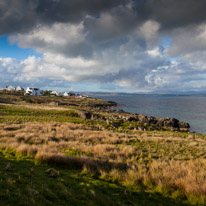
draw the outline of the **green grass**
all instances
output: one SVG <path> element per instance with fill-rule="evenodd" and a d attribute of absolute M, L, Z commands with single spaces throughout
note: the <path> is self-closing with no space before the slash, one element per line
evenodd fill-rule
<path fill-rule="evenodd" d="M 196 148 L 198 147 L 188 145 L 187 142 L 181 141 L 169 140 L 153 141 L 145 140 L 147 141 L 137 140 L 133 140 L 125 144 L 130 145 L 134 147 L 137 151 L 141 151 L 141 158 L 146 159 L 152 159 L 171 160 L 169 159 L 178 160 L 188 160 L 197 159 L 201 156 L 205 158 L 206 156 L 206 150 L 201 148 L 201 149 Z"/>
<path fill-rule="evenodd" d="M 37 206 L 46 205 L 113 205 L 143 205 L 147 206 L 152 205 L 183 205 L 173 199 L 161 196 L 159 193 L 149 193 L 142 191 L 134 191 L 115 183 L 98 178 L 98 176 L 91 175 L 89 171 L 71 170 L 57 167 L 50 168 L 48 165 L 36 164 L 32 159 L 20 156 L 11 151 L 8 150 L 0 153 L 0 205 L 4 206 L 9 205 L 39 205 Z M 57 177 L 53 177 L 47 172 L 51 170 L 59 171 Z"/>
<path fill-rule="evenodd" d="M 78 113 L 72 110 L 65 111 L 49 110 L 33 109 L 21 108 L 9 106 L 4 106 L 0 105 L 0 115 L 1 113 L 0 119 L 0 123 L 9 122 L 16 122 L 20 123 L 31 122 L 37 121 L 35 122 L 66 122 L 81 123 L 85 123 L 85 121 L 79 117 Z"/>
<path fill-rule="evenodd" d="M 0 123 L 16 123 L 37 122 L 59 122 L 61 123 L 66 122 L 96 126 L 100 125 L 103 127 L 107 128 L 108 126 L 105 121 L 92 120 L 88 120 L 82 119 L 76 111 L 71 109 L 71 110 L 62 111 L 60 110 L 48 110 L 40 109 L 22 108 L 14 106 L 8 106 L 0 105 Z"/>
<path fill-rule="evenodd" d="M 85 156 L 92 157 L 93 157 L 93 154 L 89 152 L 86 152 L 81 150 L 75 149 L 66 148 L 62 151 L 67 155 L 70 156 L 79 157 L 83 155 Z"/>

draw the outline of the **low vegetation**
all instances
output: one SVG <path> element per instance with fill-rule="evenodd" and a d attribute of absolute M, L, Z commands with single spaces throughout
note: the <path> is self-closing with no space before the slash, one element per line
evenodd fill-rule
<path fill-rule="evenodd" d="M 60 111 L 56 110 L 35 109 L 31 109 L 24 107 L 14 107 L 10 106 L 0 105 L 0 112 L 1 116 L 0 117 L 0 121 L 1 123 L 6 122 L 19 122 L 17 123 L 32 122 L 36 121 L 39 122 L 51 122 L 55 121 L 60 122 L 76 122 L 81 123 L 84 121 L 77 117 L 79 117 L 78 113 L 77 113 L 73 110 Z"/>
<path fill-rule="evenodd" d="M 206 205 L 206 137 L 202 135 L 186 133 L 163 131 L 145 131 L 108 128 L 100 121 L 82 119 L 76 108 L 64 108 L 41 105 L 37 107 L 33 104 L 11 104 L 1 103 L 0 110 L 0 205 L 125 205 Z"/>
<path fill-rule="evenodd" d="M 141 192 L 161 195 L 166 198 L 170 198 L 177 202 L 182 204 L 205 205 L 206 195 L 205 177 L 206 167 L 206 141 L 203 136 L 192 134 L 185 136 L 178 133 L 160 132 L 138 132 L 131 134 L 122 133 L 96 129 L 95 127 L 81 124 L 63 123 L 35 123 L 13 124 L 4 123 L 0 125 L 0 146 L 3 155 L 9 153 L 17 158 L 22 157 L 29 159 L 39 164 L 45 163 L 58 169 L 63 167 L 65 171 L 76 170 L 75 174 L 79 174 L 83 171 L 91 176 L 96 178 L 100 181 L 117 184 L 122 187 L 135 193 Z"/>

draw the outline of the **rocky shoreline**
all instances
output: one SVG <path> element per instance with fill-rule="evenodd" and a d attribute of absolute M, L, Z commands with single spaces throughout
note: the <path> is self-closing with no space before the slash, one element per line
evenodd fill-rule
<path fill-rule="evenodd" d="M 114 109 L 120 104 L 112 101 L 105 101 L 100 99 L 94 98 L 89 98 L 81 99 L 69 97 L 61 97 L 39 96 L 25 96 L 21 93 L 15 92 L 9 93 L 2 91 L 0 94 L 0 103 L 8 104 L 12 104 L 21 105 L 19 104 L 28 105 L 40 105 L 54 106 L 58 108 L 62 106 L 62 109 L 69 109 L 74 110 L 81 119 L 95 121 L 100 121 L 101 125 L 104 125 L 104 127 L 112 129 L 138 130 L 142 131 L 167 130 L 171 131 L 190 132 L 190 126 L 188 123 L 179 121 L 178 119 L 165 117 L 149 117 L 143 114 L 134 114 L 126 112 L 122 110 L 118 110 Z"/>
<path fill-rule="evenodd" d="M 134 114 L 126 112 L 122 110 L 119 110 L 113 109 L 118 106 L 118 103 L 111 101 L 103 101 L 105 102 L 100 104 L 86 105 L 91 108 L 91 111 L 80 112 L 80 116 L 85 119 L 98 120 L 106 121 L 107 124 L 113 126 L 111 127 L 117 128 L 121 127 L 125 122 L 133 123 L 137 123 L 137 126 L 133 126 L 131 125 L 130 129 L 135 130 L 139 130 L 143 131 L 150 130 L 161 130 L 161 129 L 165 130 L 176 131 L 184 132 L 188 132 L 190 131 L 190 127 L 189 123 L 179 121 L 178 119 L 166 117 L 155 117 L 151 116 L 149 117 L 143 114 Z"/>

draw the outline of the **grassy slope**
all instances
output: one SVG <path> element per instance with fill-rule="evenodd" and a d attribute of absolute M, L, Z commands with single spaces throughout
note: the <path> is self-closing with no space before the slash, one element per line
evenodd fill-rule
<path fill-rule="evenodd" d="M 50 167 L 47 165 L 35 164 L 33 160 L 18 156 L 11 152 L 5 151 L 0 153 L 0 205 L 4 206 L 9 205 L 53 205 L 143 205 L 147 206 L 152 205 L 183 205 L 172 199 L 164 197 L 157 193 L 134 192 L 125 187 L 121 186 L 116 183 L 106 181 L 91 175 L 87 172 L 76 170 L 70 170 L 62 168 L 54 167 L 60 174 L 56 177 L 51 177 L 47 172 Z M 8 162 L 10 166 L 8 169 Z"/>
<path fill-rule="evenodd" d="M 67 122 L 84 123 L 84 120 L 78 118 L 78 114 L 74 111 L 73 110 L 65 111 L 46 110 L 36 109 L 22 108 L 11 106 L 0 105 L 0 112 L 1 116 L 0 117 L 0 121 L 1 123 L 6 122 L 17 122 L 21 123 L 28 122 L 35 122 L 33 121 L 40 122 L 54 122 L 52 121 L 61 122 Z"/>

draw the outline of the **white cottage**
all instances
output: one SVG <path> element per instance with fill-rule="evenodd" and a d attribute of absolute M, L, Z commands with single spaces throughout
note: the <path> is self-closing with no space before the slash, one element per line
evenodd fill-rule
<path fill-rule="evenodd" d="M 42 95 L 39 89 L 40 88 L 33 88 L 27 87 L 26 91 L 25 92 L 26 95 L 34 95 L 41 96 Z"/>
<path fill-rule="evenodd" d="M 15 91 L 15 87 L 14 87 L 10 85 L 11 86 L 6 86 L 6 90 L 9 91 Z"/>
<path fill-rule="evenodd" d="M 63 96 L 67 97 L 71 95 L 68 94 L 70 93 L 64 92 Z"/>
<path fill-rule="evenodd" d="M 49 94 L 52 96 L 58 96 L 56 97 L 62 96 L 62 93 L 57 91 L 53 91 Z"/>
<path fill-rule="evenodd" d="M 24 88 L 20 86 L 17 86 L 16 89 L 16 91 L 24 91 Z"/>

